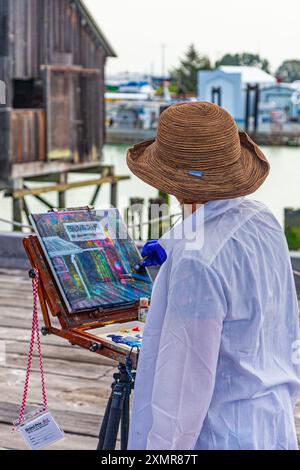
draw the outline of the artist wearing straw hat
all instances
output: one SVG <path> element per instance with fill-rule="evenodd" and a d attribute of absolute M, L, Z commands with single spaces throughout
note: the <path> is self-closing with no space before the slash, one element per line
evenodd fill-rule
<path fill-rule="evenodd" d="M 155 282 L 137 372 L 130 430 L 129 449 L 174 449 L 181 450 L 204 449 L 298 449 L 293 414 L 293 409 L 300 390 L 300 375 L 299 362 L 293 353 L 299 333 L 297 300 L 287 244 L 281 227 L 265 205 L 243 197 L 252 193 L 262 185 L 269 173 L 269 164 L 263 153 L 246 133 L 239 133 L 235 120 L 223 109 L 206 101 L 173 105 L 161 114 L 156 140 L 139 143 L 128 151 L 127 162 L 132 172 L 148 184 L 177 197 L 181 204 L 191 204 L 192 213 L 162 237 L 159 243 L 165 249 L 167 257 Z"/>

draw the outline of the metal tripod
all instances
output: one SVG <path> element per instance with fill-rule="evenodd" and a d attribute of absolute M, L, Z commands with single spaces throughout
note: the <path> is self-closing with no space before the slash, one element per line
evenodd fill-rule
<path fill-rule="evenodd" d="M 134 388 L 135 372 L 132 372 L 132 363 L 129 355 L 126 359 L 126 364 L 119 363 L 118 368 L 119 372 L 113 374 L 114 381 L 111 386 L 112 390 L 106 409 L 99 434 L 99 440 L 97 450 L 115 450 L 118 432 L 121 423 L 121 450 L 126 450 L 128 443 L 130 404 L 130 398 L 131 390 Z"/>

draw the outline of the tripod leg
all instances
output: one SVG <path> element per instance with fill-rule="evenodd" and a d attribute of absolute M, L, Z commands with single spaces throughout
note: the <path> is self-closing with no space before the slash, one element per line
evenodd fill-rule
<path fill-rule="evenodd" d="M 127 450 L 128 443 L 129 427 L 130 396 L 131 391 L 134 387 L 134 381 L 135 373 L 129 374 L 125 364 L 120 363 L 118 367 L 120 373 L 114 374 L 114 382 L 112 385 L 112 392 L 108 402 L 103 420 L 99 434 L 99 440 L 97 450 L 114 450 L 116 446 L 117 436 L 121 420 L 121 450 Z"/>
<path fill-rule="evenodd" d="M 99 433 L 99 439 L 98 443 L 97 450 L 103 450 L 103 448 L 105 437 L 106 434 L 108 421 L 111 407 L 112 399 L 112 394 L 111 394 L 108 402 L 107 405 Z"/>
<path fill-rule="evenodd" d="M 127 384 L 126 388 L 124 400 L 123 405 L 121 421 L 121 450 L 127 450 L 128 443 L 129 427 L 130 402 L 130 396 L 131 386 Z"/>
<path fill-rule="evenodd" d="M 103 450 L 115 450 L 117 437 L 120 422 L 123 403 L 124 397 L 125 389 L 124 385 L 120 384 L 116 384 L 113 390 L 112 396 L 112 400 L 110 410 L 104 442 L 103 446 Z"/>

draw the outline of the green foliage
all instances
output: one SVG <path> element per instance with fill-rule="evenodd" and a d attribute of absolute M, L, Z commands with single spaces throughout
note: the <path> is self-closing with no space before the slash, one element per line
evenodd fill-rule
<path fill-rule="evenodd" d="M 282 63 L 279 67 L 276 72 L 276 77 L 280 78 L 281 81 L 286 82 L 292 82 L 296 80 L 300 80 L 300 60 L 294 59 L 296 60 L 287 60 Z"/>
<path fill-rule="evenodd" d="M 158 96 L 164 95 L 163 94 L 163 87 L 161 86 L 155 90 L 155 94 Z"/>
<path fill-rule="evenodd" d="M 263 70 L 269 73 L 269 63 L 267 59 L 262 59 L 258 54 L 254 54 L 246 52 L 239 54 L 240 53 L 232 54 L 228 53 L 223 56 L 220 60 L 216 62 L 215 67 L 217 68 L 223 65 L 244 66 L 258 66 Z"/>
<path fill-rule="evenodd" d="M 164 202 L 164 204 L 169 205 L 170 205 L 170 195 L 162 191 L 159 191 L 159 198 L 161 198 Z"/>
<path fill-rule="evenodd" d="M 199 53 L 193 44 L 191 44 L 188 49 L 183 58 L 181 59 L 179 67 L 174 69 L 170 73 L 172 82 L 177 88 L 178 94 L 192 93 L 196 94 L 197 90 L 197 74 L 199 70 L 211 70 L 211 65 L 210 61 L 208 57 Z"/>
<path fill-rule="evenodd" d="M 172 93 L 177 94 L 178 92 L 178 88 L 176 84 L 170 83 L 169 89 L 170 93 Z"/>
<path fill-rule="evenodd" d="M 299 250 L 300 248 L 300 227 L 297 228 L 297 227 L 286 226 L 285 229 L 285 233 L 287 240 L 288 246 L 290 250 Z"/>
<path fill-rule="evenodd" d="M 173 94 L 177 94 L 178 93 L 178 89 L 176 84 L 172 83 L 171 82 L 168 88 L 169 88 L 169 92 Z M 155 94 L 158 96 L 162 96 L 164 94 L 164 90 L 162 86 L 158 88 L 157 87 Z"/>

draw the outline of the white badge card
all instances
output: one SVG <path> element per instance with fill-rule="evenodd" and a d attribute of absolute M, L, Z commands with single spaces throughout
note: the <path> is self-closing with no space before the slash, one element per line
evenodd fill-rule
<path fill-rule="evenodd" d="M 43 411 L 33 418 L 27 420 L 19 426 L 18 425 L 18 430 L 28 447 L 32 450 L 41 450 L 64 438 L 64 433 L 58 425 L 49 411 Z"/>

